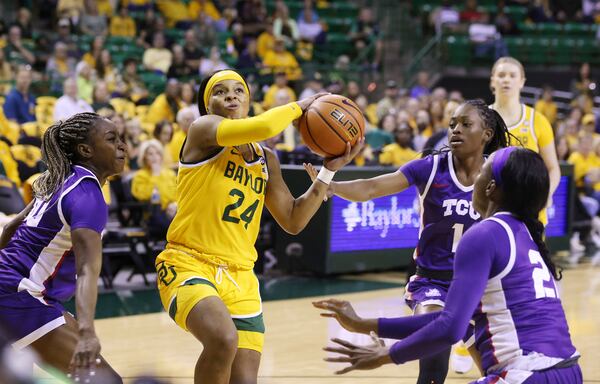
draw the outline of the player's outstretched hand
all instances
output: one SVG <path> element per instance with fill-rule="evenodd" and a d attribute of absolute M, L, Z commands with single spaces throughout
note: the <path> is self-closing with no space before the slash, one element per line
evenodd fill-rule
<path fill-rule="evenodd" d="M 298 106 L 300 107 L 303 112 L 317 99 L 324 96 L 329 95 L 332 93 L 324 92 L 320 92 L 312 96 L 305 98 L 301 100 L 297 101 Z"/>
<path fill-rule="evenodd" d="M 327 317 L 336 319 L 342 327 L 351 332 L 368 333 L 369 331 L 365 329 L 364 324 L 363 325 L 364 319 L 357 315 L 353 307 L 348 301 L 333 299 L 324 300 L 312 302 L 314 307 L 328 311 L 320 314 L 323 317 Z"/>
<path fill-rule="evenodd" d="M 373 344 L 365 346 L 359 346 L 338 338 L 330 339 L 339 346 L 324 347 L 325 351 L 340 354 L 337 356 L 324 358 L 325 361 L 332 362 L 347 362 L 352 364 L 334 373 L 339 374 L 343 374 L 355 370 L 370 370 L 375 369 L 385 364 L 393 363 L 389 354 L 389 347 L 386 347 L 383 340 L 379 339 L 375 333 L 371 331 L 371 336 Z"/>
<path fill-rule="evenodd" d="M 324 159 L 324 166 L 328 169 L 332 171 L 336 171 L 340 169 L 349 163 L 360 152 L 363 147 L 365 142 L 365 138 L 361 137 L 354 146 L 351 146 L 349 142 L 346 143 L 346 149 L 344 154 L 340 156 L 332 158 L 328 158 Z"/>
<path fill-rule="evenodd" d="M 316 169 L 312 164 L 308 163 L 303 163 L 304 168 L 307 172 L 313 183 L 316 179 L 318 174 L 318 172 Z M 323 200 L 326 201 L 334 195 L 334 190 L 335 182 L 331 181 L 325 196 Z"/>

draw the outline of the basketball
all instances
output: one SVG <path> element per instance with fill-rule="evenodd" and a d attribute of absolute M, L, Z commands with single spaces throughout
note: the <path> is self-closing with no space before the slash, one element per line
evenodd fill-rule
<path fill-rule="evenodd" d="M 305 144 L 315 153 L 323 157 L 327 158 L 340 156 L 344 154 L 347 142 L 354 146 L 360 137 L 364 136 L 365 123 L 365 119 L 362 113 L 356 104 L 346 97 L 339 95 L 328 95 L 319 98 L 311 104 L 309 108 L 304 112 L 299 121 L 299 130 Z"/>

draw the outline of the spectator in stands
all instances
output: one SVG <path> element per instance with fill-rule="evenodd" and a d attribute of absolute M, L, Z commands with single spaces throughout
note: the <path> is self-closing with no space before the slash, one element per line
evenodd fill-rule
<path fill-rule="evenodd" d="M 494 21 L 499 33 L 503 36 L 513 35 L 518 33 L 517 27 L 515 21 L 510 17 L 506 14 L 504 2 L 498 2 L 498 6 Z"/>
<path fill-rule="evenodd" d="M 598 84 L 596 80 L 592 77 L 591 72 L 591 68 L 588 62 L 583 62 L 580 67 L 578 74 L 576 78 L 572 80 L 571 85 L 571 91 L 577 96 L 582 94 L 591 96 L 595 95 Z"/>
<path fill-rule="evenodd" d="M 366 142 L 371 149 L 376 152 L 380 151 L 384 147 L 395 142 L 394 133 L 397 128 L 396 116 L 390 113 L 388 113 L 380 118 L 377 128 L 369 130 L 365 133 L 365 138 Z"/>
<path fill-rule="evenodd" d="M 147 122 L 155 124 L 163 120 L 173 123 L 177 113 L 181 106 L 180 97 L 180 87 L 179 82 L 175 79 L 169 79 L 166 85 L 165 92 L 158 96 L 151 105 L 147 113 L 146 118 Z"/>
<path fill-rule="evenodd" d="M 188 39 L 190 39 L 190 46 L 193 38 L 194 44 L 200 47 L 209 47 L 217 45 L 217 30 L 206 15 L 200 13 L 197 18 L 196 18 L 192 28 L 193 34 L 191 38 L 188 38 L 186 32 L 186 45 L 188 45 Z"/>
<path fill-rule="evenodd" d="M 244 1 L 238 1 L 236 5 L 237 13 L 239 20 L 244 27 L 244 34 L 251 37 L 257 37 L 265 28 L 268 23 L 267 20 L 267 12 L 264 4 L 262 0 L 246 0 Z"/>
<path fill-rule="evenodd" d="M 60 18 L 66 18 L 71 21 L 72 25 L 76 26 L 79 24 L 80 18 L 84 11 L 84 0 L 58 0 L 57 5 L 57 16 Z"/>
<path fill-rule="evenodd" d="M 238 23 L 234 23 L 231 28 L 232 33 L 231 37 L 227 38 L 226 45 L 227 53 L 234 57 L 238 57 L 244 50 L 246 46 L 247 41 L 247 37 L 243 34 L 243 28 L 242 24 Z"/>
<path fill-rule="evenodd" d="M 265 29 L 258 37 L 257 40 L 257 52 L 260 58 L 264 60 L 266 56 L 269 52 L 273 51 L 275 47 L 275 38 L 273 32 L 273 25 L 268 23 Z"/>
<path fill-rule="evenodd" d="M 156 5 L 159 11 L 164 15 L 167 20 L 168 27 L 173 28 L 173 27 L 182 29 L 186 29 L 190 27 L 192 22 L 190 15 L 188 11 L 188 8 L 184 2 L 179 0 L 156 0 Z"/>
<path fill-rule="evenodd" d="M 562 125 L 562 127 L 559 131 L 562 135 L 567 141 L 570 151 L 574 151 L 577 149 L 577 145 L 579 137 L 579 133 L 580 127 L 578 121 L 574 118 L 568 117 L 570 118 L 565 119 Z"/>
<path fill-rule="evenodd" d="M 495 60 L 508 55 L 508 49 L 506 44 L 500 33 L 498 31 L 496 25 L 490 23 L 488 14 L 483 12 L 478 22 L 472 22 L 469 26 L 469 39 L 474 44 L 475 50 L 474 54 L 478 57 L 486 57 L 491 51 Z"/>
<path fill-rule="evenodd" d="M 21 187 L 21 178 L 18 169 L 18 164 L 11 152 L 9 145 L 3 140 L 0 140 L 0 180 L 7 178 L 14 183 L 17 187 Z"/>
<path fill-rule="evenodd" d="M 289 16 L 289 10 L 284 1 L 278 0 L 275 4 L 275 11 L 273 17 L 273 33 L 275 37 L 282 38 L 287 46 L 290 47 L 294 45 L 300 38 L 299 30 L 296 21 Z"/>
<path fill-rule="evenodd" d="M 47 60 L 46 73 L 50 82 L 50 90 L 57 92 L 61 90 L 64 79 L 75 75 L 75 67 L 76 63 L 74 59 L 68 56 L 67 46 L 61 42 L 56 42 L 54 49 L 54 54 Z"/>
<path fill-rule="evenodd" d="M 287 99 L 289 103 L 297 100 L 296 95 L 292 88 L 288 86 L 288 81 L 287 76 L 285 72 L 277 72 L 274 77 L 274 84 L 271 85 L 265 94 L 263 102 L 263 107 L 267 110 L 275 106 L 275 97 L 278 92 L 282 91 L 288 95 Z M 279 105 L 286 104 L 284 103 Z"/>
<path fill-rule="evenodd" d="M 3 106 L 4 112 L 7 119 L 17 122 L 19 124 L 36 121 L 35 112 L 36 99 L 30 92 L 30 87 L 32 79 L 31 69 L 27 66 L 21 66 L 17 71 L 15 86 L 7 95 Z"/>
<path fill-rule="evenodd" d="M 310 1 L 305 1 L 305 9 L 303 13 L 302 12 L 303 17 L 298 20 L 298 32 L 300 40 L 314 44 L 320 44 L 324 43 L 326 37 L 324 28 L 320 21 L 314 16 L 316 12 L 312 12 L 306 8 L 307 4 L 310 4 Z M 277 38 L 279 36 L 274 36 Z"/>
<path fill-rule="evenodd" d="M 416 159 L 420 157 L 419 153 L 414 151 L 412 142 L 413 136 L 412 128 L 406 123 L 405 123 L 398 126 L 394 132 L 395 143 L 386 145 L 379 156 L 379 163 L 383 165 L 392 165 L 396 167 L 400 167 L 408 162 Z"/>
<path fill-rule="evenodd" d="M 425 143 L 423 147 L 422 153 L 423 157 L 429 155 L 434 151 L 438 151 L 448 146 L 448 132 L 449 122 L 453 115 L 455 111 L 461 103 L 454 101 L 449 101 L 444 108 L 444 112 L 443 125 L 444 129 L 441 129 L 433 134 Z"/>
<path fill-rule="evenodd" d="M 72 33 L 71 22 L 66 18 L 61 18 L 57 24 L 57 34 L 56 38 L 52 41 L 51 50 L 57 42 L 61 42 L 67 45 L 68 53 L 69 56 L 78 59 L 80 55 L 79 48 L 75 37 L 76 35 Z M 41 47 L 37 43 L 36 52 L 36 58 Z"/>
<path fill-rule="evenodd" d="M 372 8 L 367 7 L 363 7 L 360 11 L 356 22 L 351 26 L 350 37 L 355 47 L 356 55 L 363 54 L 363 51 L 368 47 L 373 46 L 373 49 L 369 51 L 368 60 L 368 64 L 371 69 L 378 69 L 381 64 L 382 51 L 383 47 L 383 42 L 381 38 L 380 28 L 374 16 Z"/>
<path fill-rule="evenodd" d="M 439 7 L 435 8 L 430 14 L 429 19 L 430 25 L 432 25 L 437 35 L 441 35 L 444 27 L 452 30 L 456 30 L 459 25 L 460 21 L 460 15 L 456 7 L 452 4 L 450 0 L 443 0 Z"/>
<path fill-rule="evenodd" d="M 7 60 L 5 60 L 5 55 L 3 50 L 0 50 L 0 94 L 5 95 L 9 92 L 11 87 L 11 83 L 14 77 L 14 75 L 11 67 Z"/>
<path fill-rule="evenodd" d="M 221 59 L 221 55 L 218 46 L 214 46 L 210 48 L 210 53 L 208 58 L 202 58 L 200 61 L 199 72 L 201 79 L 216 71 L 229 68 L 229 66 Z"/>
<path fill-rule="evenodd" d="M 92 36 L 106 36 L 108 32 L 106 16 L 99 14 L 98 10 L 98 6 L 95 0 L 85 0 L 85 13 L 82 15 L 80 23 L 80 28 L 83 33 Z"/>
<path fill-rule="evenodd" d="M 82 99 L 87 103 L 92 103 L 92 97 L 95 80 L 92 69 L 85 61 L 82 61 L 77 64 L 76 68 L 77 82 L 78 96 Z"/>
<path fill-rule="evenodd" d="M 148 202 L 152 204 L 151 212 L 147 221 L 151 237 L 164 239 L 167 229 L 177 210 L 176 199 L 176 176 L 174 171 L 163 164 L 164 148 L 158 140 L 149 140 L 142 143 L 138 160 L 139 169 L 135 174 L 132 180 L 131 189 L 132 195 L 138 200 L 144 202 Z"/>
<path fill-rule="evenodd" d="M 353 80 L 349 80 L 346 86 L 346 96 L 353 101 L 357 101 L 356 100 L 361 94 L 361 89 L 357 81 Z"/>
<path fill-rule="evenodd" d="M 153 35 L 161 29 L 161 24 L 165 25 L 164 24 L 164 20 L 158 15 L 154 11 L 153 7 L 150 7 L 145 10 L 144 18 L 140 18 L 136 20 L 136 29 L 138 32 L 138 37 L 136 40 L 136 44 L 141 47 L 147 49 L 151 47 L 152 39 Z"/>
<path fill-rule="evenodd" d="M 143 81 L 137 73 L 137 69 L 138 61 L 134 58 L 129 58 L 124 61 L 124 70 L 122 76 L 122 80 L 125 86 L 125 92 L 128 98 L 137 104 L 142 104 L 147 103 L 148 91 Z"/>
<path fill-rule="evenodd" d="M 296 59 L 293 54 L 286 50 L 284 41 L 281 39 L 276 39 L 275 42 L 274 50 L 267 53 L 263 62 L 264 67 L 271 73 L 275 73 L 285 71 L 289 81 L 297 81 L 302 75 L 302 71 Z"/>
<path fill-rule="evenodd" d="M 87 112 L 93 112 L 92 107 L 86 102 L 78 96 L 77 79 L 70 77 L 64 81 L 63 91 L 63 95 L 57 99 L 54 108 L 54 121 L 65 120 L 78 113 Z"/>
<path fill-rule="evenodd" d="M 143 65 L 149 70 L 155 71 L 166 74 L 172 62 L 172 54 L 170 50 L 165 47 L 165 37 L 163 33 L 154 33 L 152 48 L 147 49 L 144 53 L 143 58 Z"/>
<path fill-rule="evenodd" d="M 226 31 L 228 27 L 227 21 L 222 17 L 219 11 L 215 6 L 212 1 L 208 0 L 193 0 L 188 4 L 188 8 L 189 14 L 191 19 L 196 20 L 200 17 L 206 17 L 210 23 L 214 28 L 220 32 Z"/>
<path fill-rule="evenodd" d="M 299 100 L 312 96 L 320 92 L 324 92 L 323 84 L 323 80 L 322 76 L 319 72 L 315 72 L 310 76 L 306 80 L 305 87 L 301 93 L 300 92 Z"/>
<path fill-rule="evenodd" d="M 195 34 L 195 29 L 188 29 L 184 35 L 184 42 L 183 49 L 185 60 L 186 65 L 195 72 L 199 69 L 200 61 L 204 54 L 201 48 L 203 46 L 213 46 L 212 42 L 207 44 L 206 42 L 202 42 L 202 37 Z"/>
<path fill-rule="evenodd" d="M 148 135 L 142 131 L 141 124 L 138 118 L 129 118 L 125 123 L 125 136 L 124 140 L 127 146 L 128 159 L 129 163 L 129 168 L 132 170 L 139 169 L 137 162 L 141 143 L 148 139 Z"/>
<path fill-rule="evenodd" d="M 554 22 L 554 20 L 549 0 L 533 0 L 529 6 L 528 11 L 527 18 L 534 23 Z"/>
<path fill-rule="evenodd" d="M 172 48 L 173 53 L 173 57 L 172 62 L 167 73 L 167 78 L 177 78 L 188 77 L 196 73 L 194 69 L 194 72 L 187 64 L 185 60 L 185 56 L 183 48 L 181 45 L 174 45 Z"/>
<path fill-rule="evenodd" d="M 410 97 L 418 99 L 422 96 L 426 96 L 430 94 L 429 83 L 429 74 L 425 71 L 420 71 L 417 75 L 417 84 L 412 87 L 410 91 Z"/>
<path fill-rule="evenodd" d="M 30 65 L 34 64 L 35 60 L 34 54 L 28 49 L 24 45 L 21 35 L 21 28 L 17 25 L 12 25 L 9 29 L 8 36 L 8 40 L 6 46 L 4 47 L 5 55 L 6 59 L 13 65 L 29 64 Z"/>
<path fill-rule="evenodd" d="M 166 120 L 162 120 L 157 123 L 153 132 L 153 138 L 159 141 L 163 147 L 163 148 L 167 148 L 170 144 L 173 138 L 174 134 L 174 128 L 172 122 Z M 165 152 L 163 156 L 163 164 L 170 168 L 175 167 L 177 158 L 173 159 L 170 154 L 170 152 Z"/>
<path fill-rule="evenodd" d="M 93 92 L 93 100 L 92 107 L 96 113 L 100 113 L 103 110 L 107 109 L 114 112 L 114 107 L 109 103 L 110 99 L 110 95 L 107 84 L 104 80 L 100 80 L 96 82 Z"/>
<path fill-rule="evenodd" d="M 557 104 L 553 101 L 552 94 L 553 90 L 551 86 L 545 85 L 543 89 L 541 97 L 535 104 L 535 110 L 543 114 L 553 126 L 556 122 L 557 114 Z"/>
<path fill-rule="evenodd" d="M 566 162 L 570 156 L 571 153 L 567 139 L 563 136 L 557 136 L 555 142 L 556 142 L 556 146 L 557 158 L 560 162 Z"/>
<path fill-rule="evenodd" d="M 433 134 L 433 130 L 431 124 L 431 118 L 428 111 L 424 109 L 420 109 L 417 113 L 415 118 L 416 126 L 416 134 L 413 140 L 414 147 L 417 151 L 421 151 L 424 147 L 425 143 Z"/>
<path fill-rule="evenodd" d="M 95 68 L 96 72 L 97 78 L 106 82 L 110 92 L 114 91 L 117 85 L 118 77 L 118 73 L 114 65 L 113 65 L 111 53 L 107 49 L 103 49 L 100 54 L 99 60 L 97 60 Z"/>
<path fill-rule="evenodd" d="M 262 61 L 258 55 L 256 39 L 249 38 L 245 49 L 238 58 L 236 69 L 240 70 L 243 73 L 254 73 L 259 71 L 262 67 Z"/>
<path fill-rule="evenodd" d="M 581 202 L 583 203 L 588 213 L 591 217 L 595 217 L 598 212 L 599 203 L 594 197 L 594 185 L 589 185 L 587 180 L 590 176 L 595 179 L 595 175 L 600 167 L 600 160 L 594 152 L 593 138 L 589 135 L 585 134 L 579 137 L 577 149 L 568 157 L 568 162 L 574 166 L 574 178 Z M 599 180 L 594 180 L 594 184 L 598 181 Z"/>
<path fill-rule="evenodd" d="M 381 120 L 384 116 L 390 113 L 395 107 L 397 102 L 398 92 L 398 86 L 395 80 L 387 80 L 384 93 L 384 97 L 377 103 L 376 110 L 377 117 Z"/>
<path fill-rule="evenodd" d="M 28 9 L 24 7 L 20 7 L 17 13 L 16 21 L 12 24 L 19 26 L 21 30 L 21 34 L 22 38 L 27 39 L 33 39 L 33 30 L 31 20 L 31 13 Z"/>
<path fill-rule="evenodd" d="M 319 16 L 313 6 L 313 1 L 311 0 L 304 0 L 303 4 L 303 8 L 299 13 L 297 19 L 298 23 L 303 19 L 305 18 L 305 14 L 307 13 L 311 13 L 312 15 L 311 19 L 314 20 L 318 21 L 319 20 Z"/>
<path fill-rule="evenodd" d="M 113 36 L 130 37 L 132 38 L 136 36 L 136 27 L 135 22 L 132 17 L 129 16 L 127 7 L 120 3 L 118 14 L 112 17 L 110 21 L 110 34 Z"/>
<path fill-rule="evenodd" d="M 165 150 L 169 151 L 171 157 L 174 161 L 174 167 L 177 169 L 179 156 L 182 147 L 190 127 L 193 122 L 200 116 L 197 105 L 190 105 L 179 110 L 176 117 L 177 127 L 169 144 Z"/>
<path fill-rule="evenodd" d="M 444 116 L 444 105 L 442 101 L 435 100 L 437 101 L 431 101 L 429 105 L 429 111 L 431 118 L 433 131 L 432 135 L 436 133 L 441 130 L 445 131 L 448 127 L 448 125 L 445 125 Z"/>
<path fill-rule="evenodd" d="M 99 61 L 102 50 L 103 52 L 105 40 L 104 36 L 96 36 L 91 42 L 89 51 L 84 54 L 82 58 L 83 61 L 87 62 L 90 67 L 95 68 L 98 60 Z"/>
<path fill-rule="evenodd" d="M 122 0 L 122 5 L 127 7 L 129 11 L 145 11 L 149 9 L 152 9 L 153 5 L 153 4 L 152 0 Z"/>
<path fill-rule="evenodd" d="M 188 81 L 190 82 L 185 82 L 181 84 L 181 91 L 180 89 L 181 97 L 181 108 L 185 108 L 189 106 L 193 106 L 197 104 L 194 100 L 196 91 L 195 90 L 193 81 Z"/>
<path fill-rule="evenodd" d="M 463 9 L 460 13 L 460 18 L 461 22 L 470 23 L 475 23 L 480 22 L 482 17 L 485 14 L 478 9 L 477 0 L 465 0 L 465 4 Z"/>
<path fill-rule="evenodd" d="M 590 137 L 593 141 L 593 147 L 600 142 L 600 134 L 595 132 L 596 118 L 593 113 L 588 113 L 582 117 L 581 128 L 580 136 L 585 135 L 586 137 Z"/>

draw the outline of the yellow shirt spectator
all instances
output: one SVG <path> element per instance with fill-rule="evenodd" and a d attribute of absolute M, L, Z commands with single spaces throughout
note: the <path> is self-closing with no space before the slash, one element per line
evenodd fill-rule
<path fill-rule="evenodd" d="M 403 148 L 397 143 L 393 143 L 387 145 L 383 148 L 381 153 L 379 159 L 380 164 L 385 165 L 391 165 L 399 167 L 407 163 L 420 157 L 420 154 L 409 147 Z"/>
<path fill-rule="evenodd" d="M 110 27 L 110 34 L 113 36 L 132 37 L 136 37 L 136 26 L 134 20 L 129 16 L 122 17 L 121 15 L 117 15 L 111 18 Z"/>
<path fill-rule="evenodd" d="M 257 39 L 257 53 L 260 58 L 264 60 L 268 52 L 273 51 L 275 43 L 275 39 L 272 33 L 265 31 L 260 34 Z"/>
<path fill-rule="evenodd" d="M 554 124 L 556 122 L 557 112 L 557 105 L 552 101 L 548 102 L 542 99 L 541 99 L 536 102 L 535 106 L 535 110 L 539 112 L 547 118 L 550 124 Z"/>
<path fill-rule="evenodd" d="M 592 170 L 600 168 L 600 159 L 595 153 L 591 152 L 587 156 L 579 152 L 575 152 L 570 155 L 568 159 L 568 163 L 573 164 L 574 168 L 574 178 L 576 182 L 577 187 L 584 187 L 584 177 Z"/>
<path fill-rule="evenodd" d="M 293 102 L 297 100 L 296 94 L 290 87 L 286 86 L 282 88 L 275 84 L 272 84 L 269 88 L 265 94 L 263 102 L 263 107 L 268 110 L 270 108 L 275 104 L 275 97 L 277 92 L 282 89 L 288 93 L 289 97 L 289 102 Z"/>
<path fill-rule="evenodd" d="M 113 15 L 113 11 L 112 6 L 110 0 L 96 0 L 97 7 L 99 15 L 103 15 L 107 17 L 111 17 Z"/>
<path fill-rule="evenodd" d="M 143 65 L 152 70 L 158 70 L 166 74 L 167 73 L 172 62 L 172 52 L 165 48 L 149 48 L 144 52 L 143 59 Z"/>
<path fill-rule="evenodd" d="M 164 93 L 159 95 L 151 105 L 146 115 L 146 122 L 155 124 L 162 120 L 166 120 L 172 122 L 174 122 L 177 111 L 176 109 L 174 112 L 169 103 L 165 94 Z M 177 105 L 178 109 L 181 109 L 181 104 L 178 100 Z"/>
<path fill-rule="evenodd" d="M 156 4 L 159 10 L 166 18 L 168 27 L 174 27 L 178 22 L 191 19 L 189 13 L 188 8 L 184 2 L 179 0 L 157 0 Z"/>
<path fill-rule="evenodd" d="M 301 77 L 302 73 L 296 58 L 289 51 L 275 49 L 277 50 L 269 51 L 265 56 L 263 64 L 271 73 L 284 72 L 287 74 L 287 78 L 292 81 L 297 80 Z"/>
<path fill-rule="evenodd" d="M 9 179 L 13 182 L 20 188 L 21 182 L 18 171 L 18 167 L 17 163 L 13 158 L 9 147 L 4 141 L 0 141 L 0 164 L 2 168 L 0 174 L 3 174 Z"/>
<path fill-rule="evenodd" d="M 179 155 L 184 142 L 186 137 L 186 135 L 181 129 L 177 129 L 174 133 L 170 143 L 168 144 L 167 149 L 170 155 L 171 160 L 173 165 L 177 166 L 179 162 Z"/>
<path fill-rule="evenodd" d="M 188 6 L 189 17 L 194 20 L 198 19 L 198 15 L 202 12 L 207 16 L 214 20 L 222 19 L 220 13 L 211 0 L 206 0 L 205 1 L 199 0 L 192 0 Z"/>
<path fill-rule="evenodd" d="M 160 196 L 160 203 L 162 208 L 165 209 L 171 203 L 175 201 L 176 191 L 176 175 L 174 171 L 167 168 L 163 168 L 158 175 L 153 175 L 151 171 L 145 168 L 137 171 L 132 180 L 132 194 L 138 201 L 150 201 L 155 188 L 156 188 Z"/>

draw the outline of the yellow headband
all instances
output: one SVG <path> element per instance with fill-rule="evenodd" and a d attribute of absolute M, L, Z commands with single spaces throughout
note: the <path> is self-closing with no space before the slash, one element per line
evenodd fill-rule
<path fill-rule="evenodd" d="M 250 94 L 246 83 L 242 77 L 236 72 L 232 70 L 224 70 L 218 72 L 211 77 L 207 83 L 204 93 L 203 98 L 205 107 L 208 111 L 208 101 L 212 92 L 212 90 L 216 84 L 225 80 L 232 80 L 239 81 L 244 87 L 248 95 Z"/>

